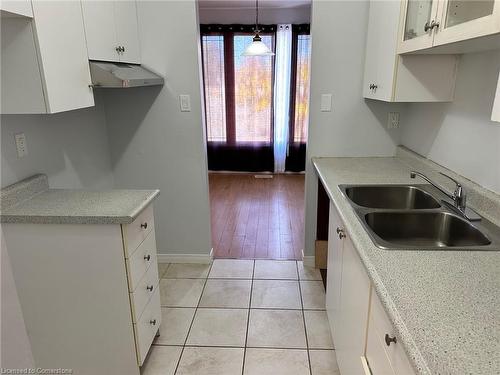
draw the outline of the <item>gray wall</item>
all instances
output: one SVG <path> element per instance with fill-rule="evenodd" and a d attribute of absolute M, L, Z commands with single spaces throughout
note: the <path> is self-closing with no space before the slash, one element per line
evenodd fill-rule
<path fill-rule="evenodd" d="M 4 187 L 36 173 L 47 173 L 51 187 L 68 188 L 108 189 L 113 187 L 113 181 L 104 112 L 100 95 L 96 93 L 96 107 L 48 115 L 1 115 L 1 186 Z M 17 156 L 14 138 L 14 133 L 24 132 L 26 136 L 28 155 L 20 159 Z"/>
<path fill-rule="evenodd" d="M 402 112 L 405 106 L 397 104 L 389 104 L 377 101 L 363 100 L 362 89 L 368 8 L 368 1 L 329 1 L 313 0 L 312 11 L 312 62 L 311 85 L 311 105 L 306 172 L 306 216 L 305 255 L 313 255 L 316 225 L 317 179 L 310 161 L 311 157 L 326 156 L 393 156 L 396 146 L 399 142 L 399 129 L 386 129 L 387 112 L 392 111 Z M 320 100 L 323 93 L 333 93 L 333 110 L 329 112 L 320 112 Z"/>
<path fill-rule="evenodd" d="M 500 123 L 490 121 L 495 91 L 500 67 L 500 50 L 463 55 L 460 62 L 456 84 L 455 97 L 453 103 L 411 104 L 407 115 L 403 122 L 401 141 L 403 145 L 464 176 L 495 192 L 500 193 Z"/>
<path fill-rule="evenodd" d="M 247 8 L 242 9 L 234 8 L 207 8 L 200 5 L 199 16 L 200 23 L 205 24 L 215 23 L 228 24 L 234 23 L 249 24 L 255 23 L 255 10 Z M 294 24 L 309 23 L 311 19 L 311 9 L 310 5 L 304 5 L 291 8 L 263 8 L 259 7 L 259 23 L 266 24 L 290 23 Z"/>
<path fill-rule="evenodd" d="M 158 253 L 204 254 L 208 255 L 211 248 L 207 166 L 202 118 L 199 61 L 199 35 L 195 0 L 162 2 L 144 1 L 138 2 L 138 11 L 143 64 L 165 77 L 166 83 L 162 88 L 150 87 L 125 90 L 110 90 L 105 93 L 105 104 L 115 184 L 116 188 L 157 188 L 162 191 L 155 205 Z M 180 112 L 178 94 L 191 94 L 192 112 Z"/>

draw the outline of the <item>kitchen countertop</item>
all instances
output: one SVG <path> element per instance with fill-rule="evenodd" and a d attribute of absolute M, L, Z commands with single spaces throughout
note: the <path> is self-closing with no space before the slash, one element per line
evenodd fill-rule
<path fill-rule="evenodd" d="M 98 191 L 63 189 L 49 189 L 46 175 L 39 174 L 5 188 L 1 190 L 2 208 L 0 218 L 2 223 L 70 224 L 130 224 L 158 195 L 160 190 L 110 190 Z"/>
<path fill-rule="evenodd" d="M 409 178 L 409 170 L 416 169 L 446 186 L 450 186 L 447 181 L 439 178 L 436 172 L 443 171 L 463 181 L 469 195 L 469 204 L 481 214 L 498 225 L 500 218 L 500 197 L 445 169 L 400 147 L 396 157 L 366 158 L 313 158 L 313 164 L 330 198 L 337 208 L 349 235 L 357 250 L 378 295 L 406 351 L 418 374 L 492 374 L 500 372 L 500 251 L 454 251 L 384 250 L 376 247 L 363 227 L 353 208 L 338 188 L 338 184 L 367 184 L 378 183 L 413 184 L 421 182 Z"/>

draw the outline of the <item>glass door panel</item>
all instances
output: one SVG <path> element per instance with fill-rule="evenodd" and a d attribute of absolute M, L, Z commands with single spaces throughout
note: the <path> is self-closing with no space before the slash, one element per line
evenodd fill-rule
<path fill-rule="evenodd" d="M 242 56 L 243 52 L 248 45 L 252 43 L 253 35 L 234 35 L 234 65 L 235 97 L 235 134 L 237 143 L 271 143 L 272 131 L 272 111 L 273 79 L 273 56 Z M 273 37 L 270 35 L 261 35 L 262 40 L 266 45 L 272 49 Z"/>
<path fill-rule="evenodd" d="M 407 5 L 407 9 L 403 39 L 408 40 L 416 38 L 427 34 L 427 31 L 425 29 L 425 25 L 430 23 L 433 15 L 432 11 L 433 7 L 433 0 L 408 0 Z"/>
<path fill-rule="evenodd" d="M 446 15 L 446 22 L 445 27 L 450 27 L 493 14 L 495 0 L 480 0 L 476 1 L 466 0 L 449 0 L 448 3 Z"/>

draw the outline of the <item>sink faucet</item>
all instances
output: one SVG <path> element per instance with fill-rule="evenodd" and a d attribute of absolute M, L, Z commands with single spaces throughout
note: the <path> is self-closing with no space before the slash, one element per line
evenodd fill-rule
<path fill-rule="evenodd" d="M 447 191 L 441 186 L 433 181 L 423 174 L 415 171 L 410 171 L 410 178 L 414 179 L 417 175 L 429 183 L 440 191 L 454 202 L 454 206 L 445 201 L 442 202 L 454 211 L 458 213 L 462 216 L 471 221 L 481 220 L 481 217 L 475 212 L 471 209 L 466 206 L 466 193 L 463 187 L 458 181 L 451 177 L 441 172 L 439 173 L 446 177 L 455 183 L 455 189 L 452 194 Z"/>

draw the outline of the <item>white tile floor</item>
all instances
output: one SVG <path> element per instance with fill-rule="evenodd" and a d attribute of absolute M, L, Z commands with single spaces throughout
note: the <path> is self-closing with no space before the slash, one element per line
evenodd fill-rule
<path fill-rule="evenodd" d="M 282 375 L 339 375 L 333 344 L 331 340 L 325 308 L 325 294 L 319 270 L 303 267 L 303 262 L 262 260 L 224 260 L 214 260 L 213 265 L 173 264 L 159 264 L 162 313 L 162 323 L 159 336 L 156 340 L 142 369 L 142 375 Z"/>

